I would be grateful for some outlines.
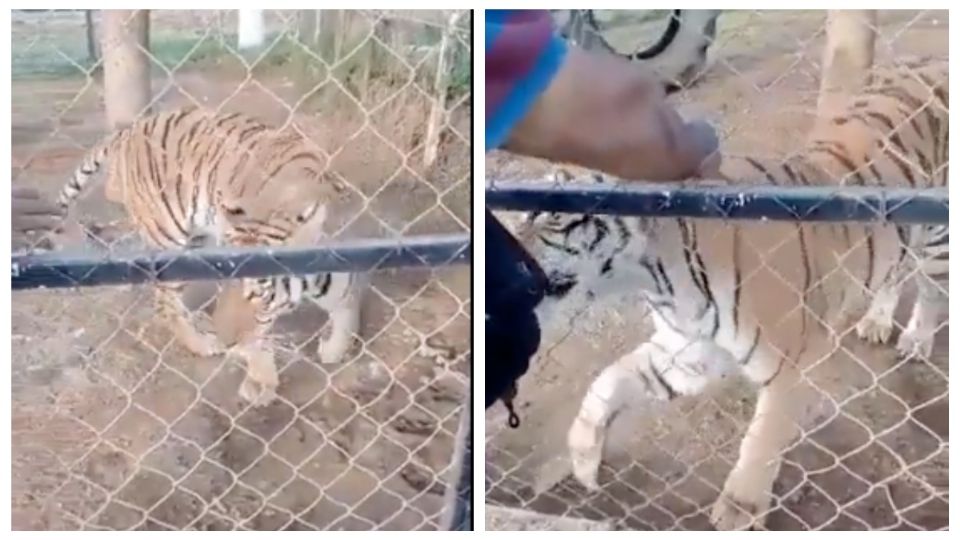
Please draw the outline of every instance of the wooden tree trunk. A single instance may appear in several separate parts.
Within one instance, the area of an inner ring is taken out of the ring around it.
[[[96,33],[93,17],[93,10],[85,10],[85,24],[88,58],[91,64],[95,64],[99,59],[99,51],[97,46]]]
[[[344,32],[343,27],[345,23],[343,10],[323,10],[318,12],[319,18],[316,28],[315,43],[317,50],[326,63],[331,64],[339,60],[343,41],[342,37]]]
[[[444,509],[440,524],[440,530],[471,530],[472,520],[472,514],[470,510],[472,503],[469,499],[472,493],[463,488],[469,488],[472,475],[472,427],[471,399],[466,399],[462,408],[460,421],[456,436],[452,464],[444,497]],[[461,508],[457,506],[457,498],[465,498]]]
[[[151,96],[150,79],[150,63],[146,52],[149,45],[149,10],[104,10],[103,15],[103,32],[102,53],[104,57],[104,87],[107,121],[110,129],[117,129],[130,124],[142,114],[146,113]]]
[[[437,67],[435,75],[433,88],[434,102],[430,111],[425,139],[424,160],[424,167],[431,167],[438,157],[440,145],[440,135],[446,122],[446,99],[448,91],[449,76],[448,61],[455,46],[453,35],[458,21],[462,12],[458,11],[451,14],[440,41],[438,54]]]
[[[857,93],[867,82],[874,62],[877,15],[876,10],[830,10],[827,15],[826,32],[826,42],[821,73],[820,92],[818,98],[818,118],[823,119],[828,118],[842,106],[847,96]]]

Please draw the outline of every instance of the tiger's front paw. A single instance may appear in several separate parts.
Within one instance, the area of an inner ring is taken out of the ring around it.
[[[317,354],[319,359],[322,364],[336,364],[342,361],[350,349],[353,342],[353,335],[346,336],[338,336],[325,340],[320,341],[317,348]]]
[[[277,389],[279,385],[279,375],[277,371],[273,353],[271,349],[263,343],[254,343],[235,348],[233,351],[246,359],[246,375],[239,388],[239,394],[242,399],[256,407],[267,405],[277,397]]]
[[[916,328],[907,328],[900,336],[897,343],[897,350],[901,358],[905,359],[920,360],[926,360],[930,358],[933,352],[934,343],[934,339],[930,332],[921,330]]]
[[[871,316],[868,314],[857,323],[856,330],[859,338],[869,343],[876,344],[882,344],[887,342],[890,338],[893,329],[892,318],[889,320],[883,317]]]
[[[571,459],[572,471],[574,475],[580,483],[590,490],[599,490],[598,477],[598,471],[602,459],[603,441],[603,427],[596,426],[584,419],[578,417],[574,421],[568,433],[567,441]]]
[[[755,530],[763,527],[766,515],[769,509],[770,498],[765,487],[765,478],[754,472],[741,473],[738,469],[734,469],[725,483],[723,491],[715,502],[711,513],[710,520],[714,527],[718,530],[728,531],[733,530]]]
[[[215,334],[209,333],[196,333],[195,335],[187,337],[184,341],[184,346],[193,353],[201,357],[209,357],[226,353],[226,349]]]
[[[240,397],[246,402],[255,407],[260,407],[268,405],[276,399],[277,395],[276,391],[279,384],[279,380],[265,381],[257,380],[248,375],[244,379],[241,384],[239,390]]]

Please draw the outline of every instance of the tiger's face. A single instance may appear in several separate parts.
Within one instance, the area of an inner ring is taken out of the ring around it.
[[[533,212],[526,215],[518,235],[528,246],[542,267],[548,279],[546,297],[553,299],[561,299],[574,289],[579,281],[583,263],[580,258],[584,249],[583,231],[576,227],[575,215],[552,212]]]
[[[601,293],[605,283],[615,279],[618,266],[626,268],[626,264],[618,265],[630,244],[631,250],[644,248],[635,244],[645,240],[631,232],[623,219],[610,216],[554,212],[532,212],[526,214],[516,229],[517,237],[524,243],[541,265],[549,281],[547,296],[554,299],[563,298],[575,290],[589,298]],[[553,176],[555,182],[564,183],[575,181],[569,173],[562,171]],[[598,181],[595,175],[590,180]]]
[[[308,245],[316,242],[323,237],[323,226],[326,220],[326,205],[315,200],[302,203],[298,208],[289,205],[279,208],[272,208],[260,211],[257,206],[240,203],[224,203],[222,210],[226,223],[226,238],[231,245],[247,246],[260,245]]]

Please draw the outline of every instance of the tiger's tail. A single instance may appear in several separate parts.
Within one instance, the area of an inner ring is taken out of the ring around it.
[[[80,166],[75,169],[71,178],[65,183],[60,192],[57,201],[61,208],[66,212],[87,187],[91,179],[99,170],[108,157],[116,137],[116,135],[103,141],[85,155]]]

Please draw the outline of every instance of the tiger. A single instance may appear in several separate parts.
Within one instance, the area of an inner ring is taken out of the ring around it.
[[[215,245],[252,246],[278,246],[290,244],[299,234],[303,243],[321,238],[329,204],[346,188],[326,171],[327,157],[294,127],[276,129],[242,113],[219,113],[191,107],[145,115],[103,139],[87,153],[59,194],[58,201],[66,213],[98,172],[105,167],[105,193],[108,200],[123,205],[148,247],[186,250]],[[318,354],[324,363],[340,362],[359,327],[359,308],[363,282],[347,272],[318,275],[244,279],[237,291],[255,315],[256,323],[232,351],[247,359],[247,375],[238,392],[243,399],[260,406],[273,400],[279,382],[273,358],[265,338],[276,318],[306,299],[313,299],[331,315],[330,338],[319,341]],[[186,283],[156,282],[155,299],[158,315],[168,323],[176,339],[193,353],[204,358],[228,352],[217,333],[199,330],[182,298]],[[226,321],[219,301],[213,318]]]
[[[529,212],[513,223],[516,234],[540,261],[550,283],[538,312],[543,321],[574,297],[589,302],[608,295],[639,291],[649,309],[655,333],[648,340],[604,369],[592,383],[566,436],[574,477],[588,488],[595,489],[608,424],[638,395],[657,402],[700,393],[710,383],[738,371],[759,388],[755,412],[741,444],[739,457],[709,515],[716,529],[731,530],[762,526],[771,508],[771,495],[783,451],[799,433],[796,421],[812,398],[803,392],[804,370],[829,359],[838,351],[838,340],[852,327],[867,341],[887,341],[901,287],[912,268],[918,277],[920,293],[897,348],[905,356],[929,356],[941,308],[935,300],[943,291],[930,278],[946,277],[949,235],[946,226],[900,226],[890,223],[830,223],[604,216],[591,213]],[[945,187],[948,175],[948,72],[946,62],[932,61],[876,72],[864,88],[813,130],[803,150],[780,161],[724,157],[718,183],[732,183],[731,178],[756,178],[776,186],[890,185],[897,181],[913,187]],[[547,178],[557,183],[584,182],[616,183],[621,181],[595,172],[576,175],[561,168]]]

